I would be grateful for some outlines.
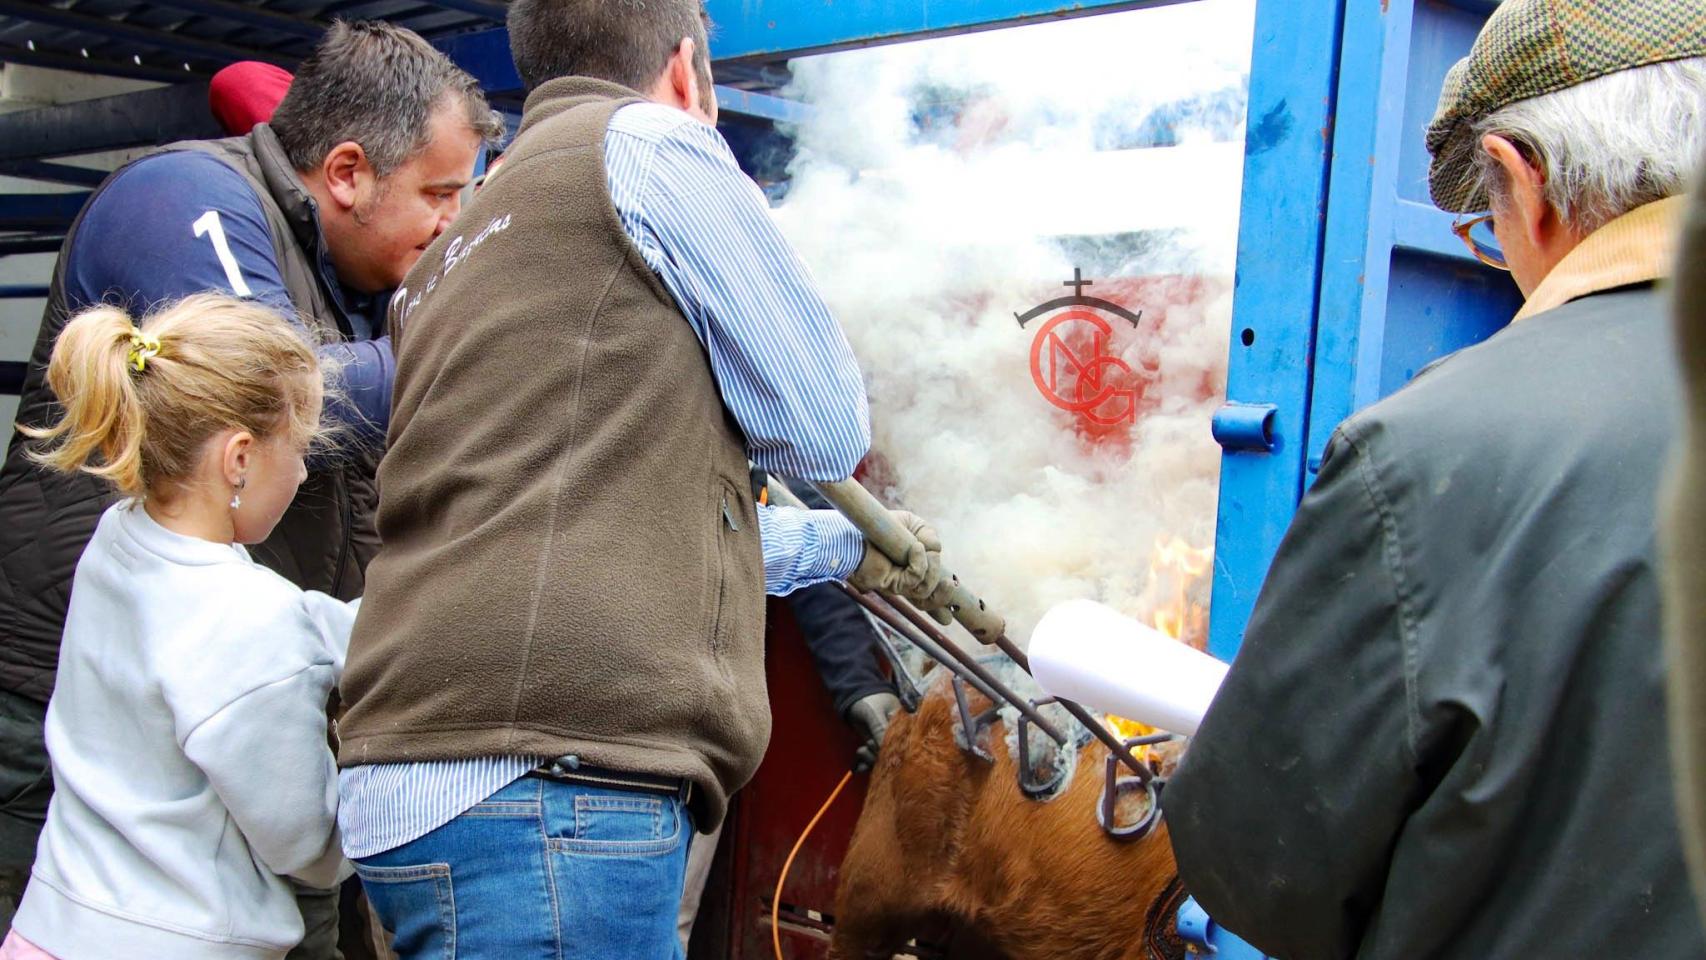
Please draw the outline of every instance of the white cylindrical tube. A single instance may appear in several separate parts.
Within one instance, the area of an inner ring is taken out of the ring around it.
[[[1170,732],[1193,736],[1227,671],[1228,665],[1102,604],[1087,600],[1071,600],[1053,606],[1036,626],[1028,651],[1032,675],[1047,693]]]

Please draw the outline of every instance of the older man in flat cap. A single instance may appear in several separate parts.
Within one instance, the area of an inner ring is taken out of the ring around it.
[[[1450,71],[1427,140],[1434,203],[1466,217],[1459,230],[1483,260],[1511,271],[1527,302],[1507,329],[1428,368],[1408,386],[1341,424],[1271,568],[1240,653],[1163,803],[1185,885],[1222,924],[1277,958],[1363,958],[1706,957],[1701,920],[1690,899],[1676,816],[1665,716],[1654,514],[1662,469],[1681,416],[1665,296],[1654,284],[1670,269],[1683,192],[1706,143],[1706,0],[1506,0],[1491,17],[1469,56]]]

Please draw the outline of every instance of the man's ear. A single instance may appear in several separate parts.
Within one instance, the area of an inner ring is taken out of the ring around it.
[[[668,86],[671,98],[676,101],[675,105],[709,123],[715,124],[715,102],[711,91],[705,89],[696,63],[697,45],[693,38],[683,38],[669,60],[664,79]],[[707,110],[706,104],[712,105]]]
[[[1488,134],[1481,140],[1481,146],[1502,169],[1509,198],[1509,208],[1500,217],[1501,227],[1520,226],[1530,243],[1540,248],[1555,215],[1545,196],[1545,183],[1543,174],[1528,162],[1523,154],[1512,142],[1501,136]],[[1515,224],[1509,222],[1513,216],[1520,222]]]
[[[372,169],[361,145],[353,141],[344,141],[333,148],[327,155],[322,164],[321,170],[327,193],[341,207],[347,210],[356,207],[365,190],[365,183],[372,179]]]

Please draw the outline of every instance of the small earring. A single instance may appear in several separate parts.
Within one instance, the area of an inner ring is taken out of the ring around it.
[[[240,508],[241,504],[241,499],[239,493],[235,492],[230,502],[230,508],[234,510]],[[246,485],[246,478],[240,478],[236,485],[235,490],[240,492]]]

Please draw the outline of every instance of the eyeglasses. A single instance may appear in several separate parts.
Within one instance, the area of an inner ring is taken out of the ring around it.
[[[1452,225],[1452,231],[1481,263],[1500,270],[1510,270],[1493,228],[1494,224],[1493,214],[1489,213],[1467,220],[1459,220]]]

